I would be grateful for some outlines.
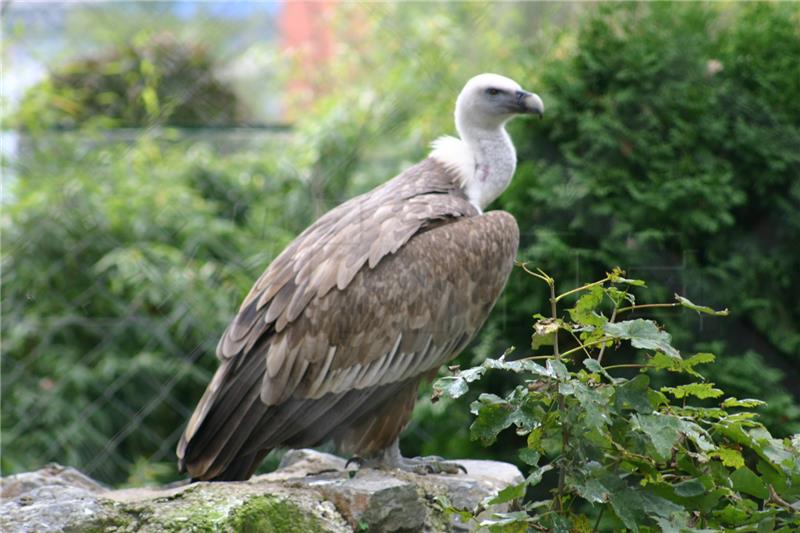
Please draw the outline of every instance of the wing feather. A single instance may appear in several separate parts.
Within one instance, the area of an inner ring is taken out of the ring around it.
[[[217,346],[222,365],[200,403],[180,444],[179,455],[188,449],[216,469],[228,466],[240,447],[250,453],[264,442],[271,446],[329,435],[348,412],[367,413],[376,390],[389,397],[394,387],[410,387],[456,355],[468,343],[486,319],[511,270],[518,243],[517,224],[509,214],[495,211],[480,216],[462,193],[452,190],[452,181],[439,164],[428,160],[388,183],[329,212],[300,235],[270,266],[255,284]],[[191,439],[214,443],[216,455],[223,454],[228,462],[206,459],[201,445],[192,446]],[[324,422],[325,429],[304,427],[303,416],[292,418],[305,410]],[[216,432],[241,432],[229,443]],[[346,398],[359,404],[335,407]],[[249,369],[261,368],[256,377]],[[337,410],[335,418],[324,416]]]

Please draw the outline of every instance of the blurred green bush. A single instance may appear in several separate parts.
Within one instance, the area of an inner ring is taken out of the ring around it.
[[[217,78],[211,56],[203,45],[179,42],[170,35],[141,31],[129,43],[116,47],[106,53],[76,60],[58,69],[43,81],[28,90],[14,119],[19,128],[38,131],[56,128],[93,127],[99,128],[142,127],[156,124],[186,127],[228,125],[241,120],[241,110],[237,108],[237,98],[228,86]]]
[[[524,235],[519,256],[575,284],[601,276],[602,267],[617,264],[651,281],[652,300],[669,300],[674,290],[705,303],[731,306],[732,319],[661,315],[681,345],[699,348],[717,338],[718,374],[710,377],[733,395],[768,400],[763,419],[776,436],[800,430],[799,389],[800,256],[794,248],[800,240],[800,70],[794,58],[800,56],[800,7],[791,4],[717,5],[614,5],[586,8],[577,27],[546,23],[565,20],[560,6],[459,4],[347,4],[340,19],[344,45],[328,69],[315,73],[330,93],[311,102],[292,133],[247,153],[219,154],[210,143],[181,141],[177,132],[151,130],[130,145],[106,144],[96,126],[211,123],[236,116],[214,89],[196,100],[171,98],[166,75],[142,73],[144,54],[116,55],[111,63],[127,65],[127,74],[92,74],[101,86],[125,76],[132,84],[125,90],[86,90],[87,74],[69,78],[70,67],[31,91],[19,115],[32,139],[33,152],[18,166],[3,213],[2,390],[3,472],[15,472],[55,460],[83,468],[91,475],[112,483],[173,479],[173,445],[213,369],[215,342],[254,279],[280,250],[316,216],[346,198],[380,183],[425,155],[429,140],[453,130],[451,108],[463,81],[479,71],[498,71],[540,93],[548,106],[544,121],[515,121],[511,127],[520,158],[516,179],[494,207],[514,212]],[[469,440],[469,396],[432,404],[424,397],[403,443],[405,453],[511,458],[517,447],[507,435],[490,451]],[[545,294],[525,276],[516,274],[475,346],[461,357],[465,365],[517,345],[523,355],[530,338],[530,315],[545,308]],[[49,127],[84,127],[45,144],[38,135]],[[101,118],[108,95],[111,91],[130,104]],[[345,29],[355,14],[370,21],[356,36]],[[509,386],[504,377],[489,376],[485,384],[497,392]],[[79,105],[73,113],[54,106],[62,97]],[[181,101],[188,111],[180,115],[164,102]],[[146,105],[145,87],[157,95]],[[159,60],[147,59],[159,74]]]
[[[762,3],[731,6],[657,4],[604,6],[583,22],[570,56],[541,65],[544,97],[549,106],[543,123],[518,123],[515,133],[521,164],[511,187],[498,204],[516,215],[526,236],[520,256],[579,281],[598,276],[606,265],[619,265],[659,281],[650,287],[655,298],[669,299],[674,292],[687,293],[713,305],[730,306],[732,317],[721,321],[663,314],[665,323],[699,346],[713,338],[726,339],[718,349],[722,370],[712,378],[736,394],[755,395],[771,403],[763,412],[776,434],[799,431],[800,353],[800,254],[796,253],[800,237],[800,61],[800,6]],[[509,296],[508,309],[531,309],[543,301],[543,292],[523,278]],[[759,372],[761,360],[776,368],[775,374]],[[781,381],[795,393],[795,398],[779,385]]]

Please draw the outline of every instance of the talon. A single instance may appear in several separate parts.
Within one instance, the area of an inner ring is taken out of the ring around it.
[[[364,465],[365,461],[363,458],[356,456],[349,458],[346,463],[344,469],[347,470],[351,463],[354,463],[359,469]]]

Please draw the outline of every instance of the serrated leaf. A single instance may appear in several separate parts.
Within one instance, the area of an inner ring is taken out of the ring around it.
[[[446,376],[434,381],[432,399],[437,399],[443,396],[456,399],[467,392],[469,388],[468,383],[475,381],[481,378],[487,368],[483,366],[480,366],[465,370],[459,372],[453,376]]]
[[[578,324],[590,326],[601,327],[608,321],[605,317],[595,312],[596,308],[602,303],[604,296],[604,289],[600,286],[594,286],[577,300],[576,305],[568,311],[572,320]]]
[[[555,374],[551,370],[544,367],[531,360],[522,359],[510,361],[507,361],[502,357],[496,360],[492,359],[485,360],[482,366],[488,369],[498,369],[510,371],[517,373],[525,373],[527,372],[550,378],[555,377]]]
[[[734,449],[721,447],[718,449],[708,454],[710,456],[719,458],[722,462],[724,466],[735,468],[743,467],[745,464],[744,460],[740,452]]]
[[[677,399],[681,399],[689,396],[693,396],[700,399],[715,398],[724,394],[722,390],[714,388],[712,383],[692,383],[690,384],[682,385],[675,387],[661,387],[661,392],[669,393]]]
[[[706,306],[699,305],[695,304],[686,298],[679,295],[675,294],[675,298],[680,305],[689,309],[691,309],[699,313],[703,313],[712,315],[717,316],[729,316],[729,311],[727,308],[723,310],[718,311]]]
[[[696,423],[688,420],[681,420],[680,429],[700,450],[706,453],[717,449],[707,432]]]
[[[560,384],[559,393],[566,395],[574,395],[580,404],[587,425],[602,432],[605,427],[611,423],[609,411],[609,399],[613,391],[609,388],[591,388],[577,380],[573,380]]]
[[[607,323],[604,327],[604,331],[611,337],[629,340],[633,347],[658,351],[662,352],[673,357],[680,358],[680,353],[671,344],[671,337],[667,332],[660,330],[652,320],[639,319],[614,323]]]
[[[620,290],[615,287],[611,286],[606,289],[606,293],[612,300],[616,305],[620,305],[624,300],[628,301],[631,305],[635,305],[635,296],[629,292]]]
[[[471,412],[477,416],[470,427],[470,435],[473,440],[480,440],[483,445],[490,445],[495,441],[498,433],[510,426],[513,422],[512,415],[514,411],[514,407],[507,401],[495,395],[489,394],[481,394],[478,399],[470,405]]]
[[[712,363],[715,359],[714,354],[708,353],[699,353],[687,359],[672,357],[658,351],[648,362],[648,366],[656,370],[667,370],[671,372],[682,373],[687,373],[696,377],[702,378],[702,375],[695,371],[694,367],[701,364]]]
[[[643,373],[617,387],[615,391],[615,402],[617,409],[633,409],[638,412],[648,414],[653,412],[653,406],[648,395],[650,381],[648,376],[644,374]]]
[[[760,400],[754,399],[744,399],[740,400],[734,397],[725,399],[721,404],[723,408],[740,407],[749,408],[762,406],[767,405],[766,402]]]
[[[669,415],[655,414],[649,415],[639,414],[631,417],[635,424],[648,438],[652,443],[660,459],[665,460],[670,457],[672,449],[677,443],[680,437],[681,423],[680,419]]]

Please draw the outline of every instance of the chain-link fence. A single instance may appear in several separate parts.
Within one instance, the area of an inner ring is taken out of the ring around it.
[[[16,102],[26,111],[13,139],[3,133],[2,336],[2,474],[37,468],[51,460],[77,467],[93,477],[114,484],[175,480],[174,448],[182,430],[216,366],[216,342],[254,280],[280,251],[320,213],[386,179],[426,154],[428,141],[452,130],[452,100],[468,72],[506,69],[536,79],[536,68],[519,68],[526,55],[549,54],[561,61],[569,42],[540,43],[531,37],[543,23],[540,3],[508,7],[511,23],[490,5],[416,6],[410,15],[394,4],[366,3],[353,20],[365,22],[350,34],[355,43],[343,53],[337,41],[327,43],[330,62],[339,61],[325,81],[337,95],[335,103],[307,100],[308,88],[328,90],[327,84],[297,84],[276,74],[278,11],[254,2],[236,19],[215,5],[190,8],[165,2],[140,2],[130,11],[108,3],[86,6],[79,17],[60,19],[57,12],[27,10],[20,21],[34,36],[17,41],[11,53],[37,56],[56,78],[67,78],[60,68],[74,57],[97,56],[99,44],[125,45],[160,36],[136,31],[170,18],[176,38],[203,41],[212,52],[214,66],[158,92],[191,51],[157,56],[131,54],[131,113],[112,116],[117,123],[70,124],[81,111],[70,107],[75,102],[113,102],[97,72],[114,79],[119,59],[88,68],[73,92],[39,91],[38,95],[53,105],[40,114],[36,99]],[[530,190],[514,190],[506,207],[519,215],[525,257],[560,269],[559,280],[578,285],[621,258],[629,275],[653,281],[652,300],[669,300],[675,291],[710,304],[728,305],[728,301],[706,301],[715,295],[706,280],[720,272],[692,242],[710,246],[732,221],[726,209],[740,189],[691,213],[698,222],[686,223],[657,204],[637,182],[595,188],[592,171],[576,172],[580,161],[561,161],[571,143],[552,125],[546,140],[521,127],[513,133],[522,159],[516,173]],[[513,275],[502,300],[469,357],[497,356],[510,344],[528,345],[531,314],[540,311],[541,288]],[[420,401],[420,413],[434,424],[411,426],[406,450],[455,456],[484,453],[468,439],[468,399],[454,407]],[[300,102],[293,115],[320,114],[293,127],[263,125],[287,94]],[[236,110],[202,91],[238,76],[249,87]],[[763,331],[743,323],[729,338],[782,360]],[[714,339],[720,324],[687,315],[678,342]],[[213,127],[175,123],[198,115],[178,115],[188,105],[215,116],[227,109],[236,120]],[[690,190],[669,200],[680,210],[716,186],[685,182],[662,191]],[[575,122],[605,134],[615,154],[615,138],[594,121],[600,107],[587,109]],[[622,212],[650,201],[663,226],[653,227],[648,216]],[[572,9],[553,8],[549,20],[566,27]],[[358,71],[360,92],[342,90],[343,78]],[[43,40],[49,33],[67,35],[70,53],[52,52],[65,42]],[[784,393],[774,404],[796,420],[793,404]],[[616,111],[603,108],[611,128],[618,128]],[[764,374],[770,386],[780,390],[781,375]],[[617,207],[591,210],[616,194]],[[551,84],[557,85],[561,64],[554,60]],[[701,167],[700,177],[716,176],[717,167]],[[584,227],[573,226],[573,216],[587,213]],[[696,160],[706,162],[713,150],[704,146]],[[76,46],[85,28],[92,46]],[[247,113],[247,108],[266,100],[261,113]],[[4,69],[4,86],[19,71]],[[623,192],[626,186],[640,196],[633,200]],[[4,3],[4,16],[12,12],[15,4]],[[762,368],[758,359],[741,368]],[[715,224],[723,219],[714,231],[695,228]],[[726,266],[734,271],[743,254]],[[677,88],[669,97],[683,101]]]

